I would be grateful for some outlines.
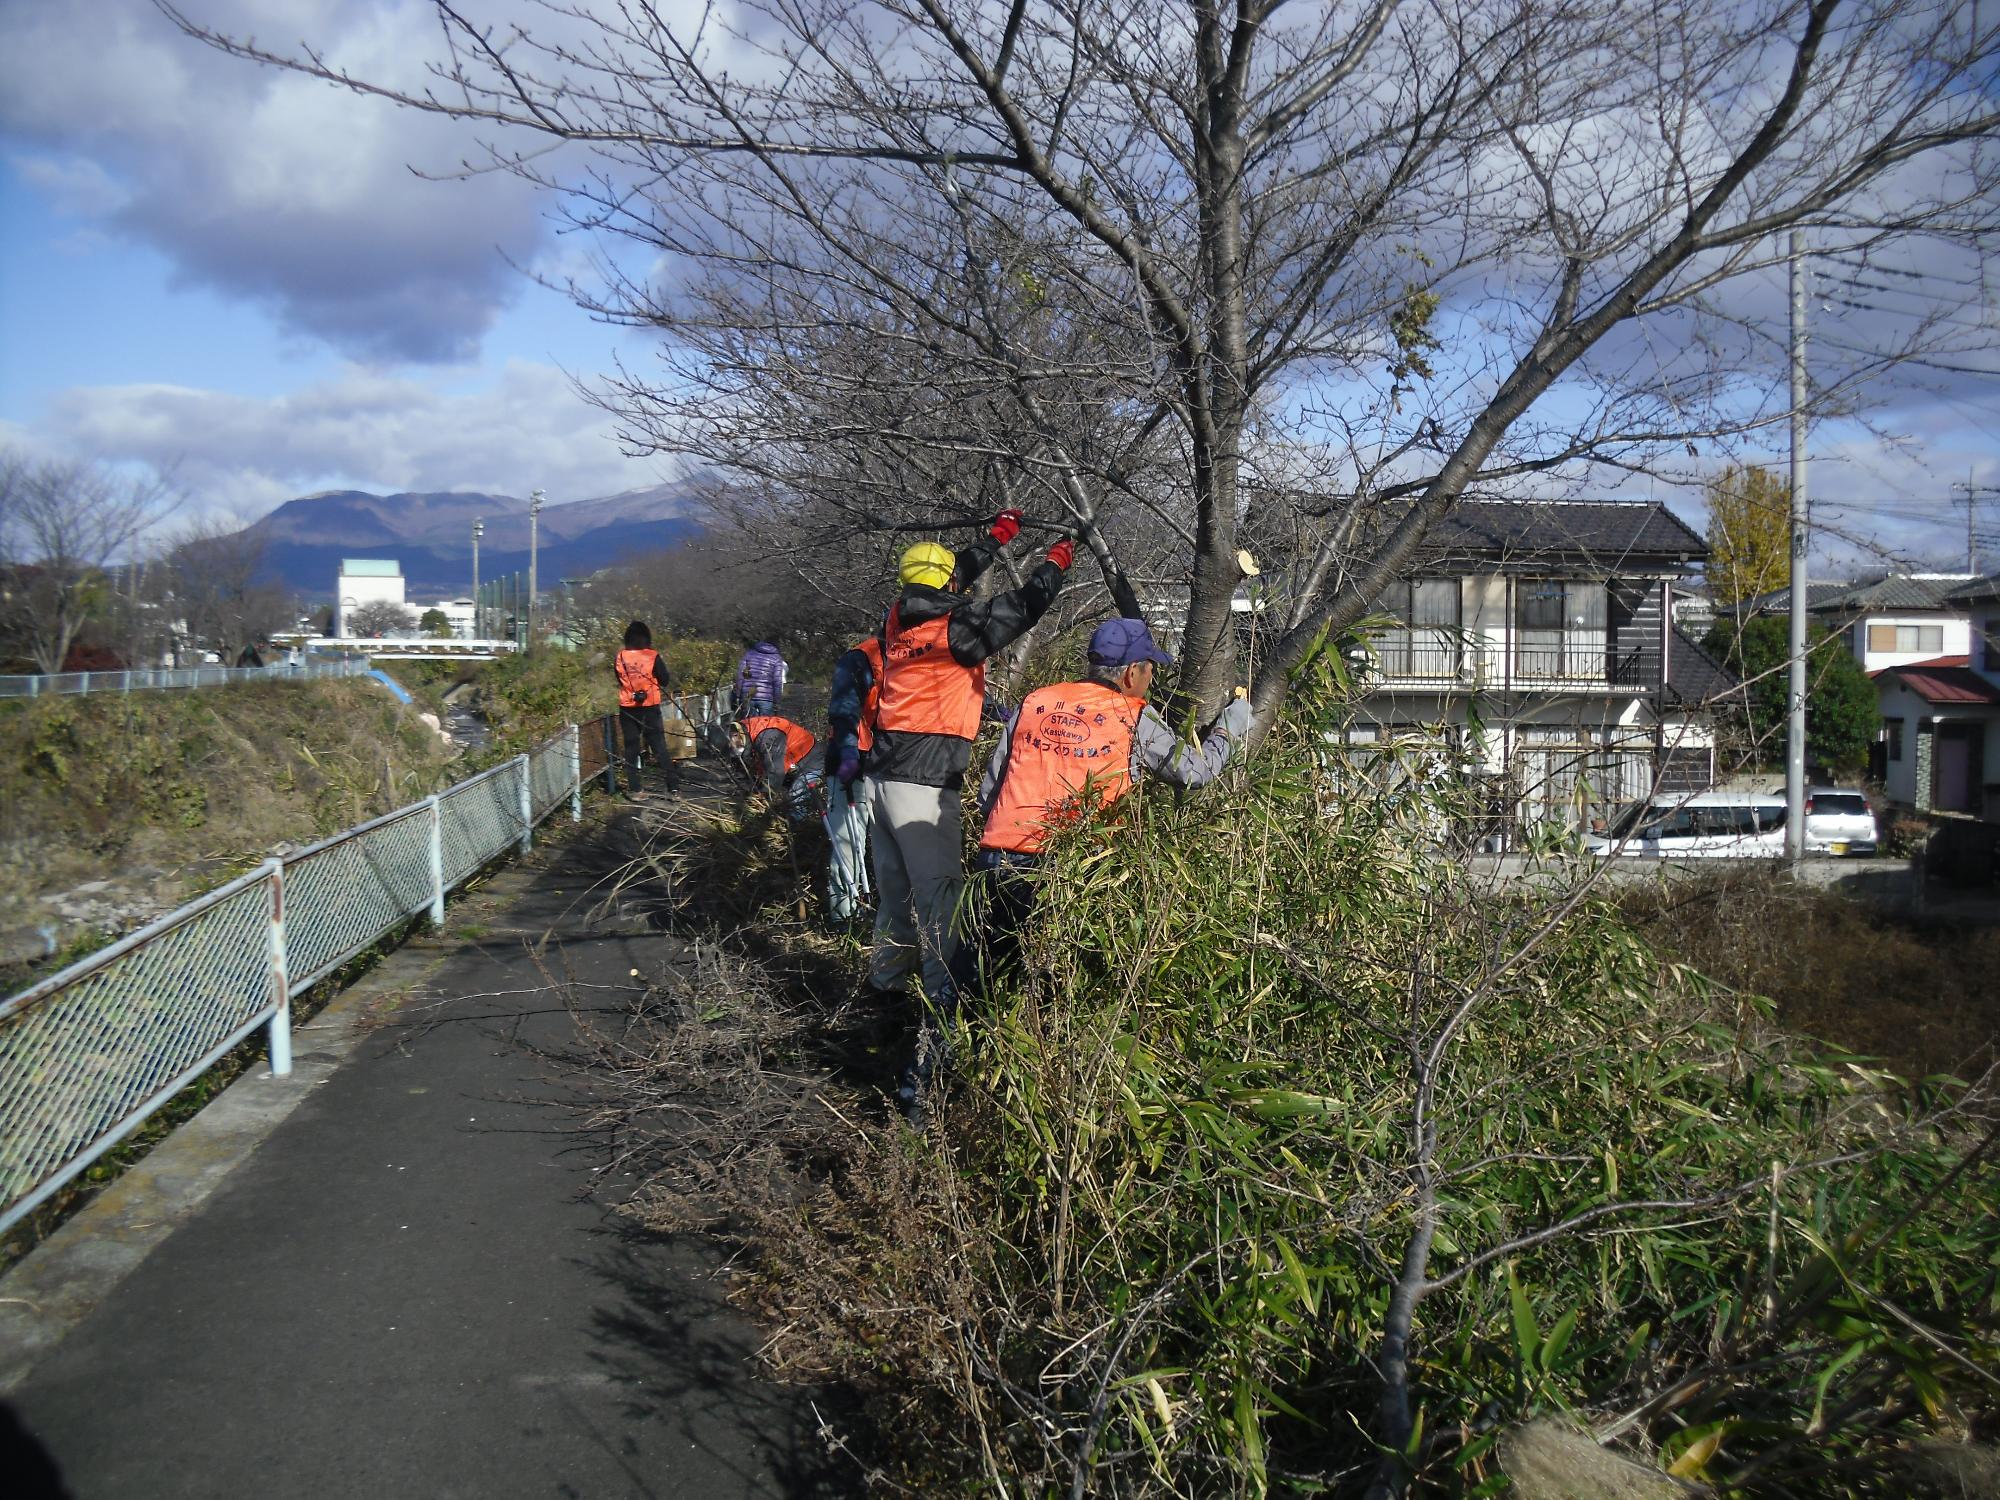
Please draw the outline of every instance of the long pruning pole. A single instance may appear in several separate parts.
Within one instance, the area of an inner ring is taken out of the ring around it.
[[[1795,869],[1804,856],[1808,602],[1808,552],[1806,442],[1806,314],[1802,235],[1796,228],[1790,235],[1790,400],[1791,406],[1789,644],[1789,677],[1787,701],[1785,858]]]

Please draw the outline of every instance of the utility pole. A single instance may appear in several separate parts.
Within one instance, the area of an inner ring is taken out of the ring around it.
[[[1951,488],[1963,492],[1966,509],[1966,570],[1968,574],[1977,574],[1977,537],[1975,521],[1978,501],[1984,496],[2000,494],[2000,489],[1990,486],[1981,486],[1974,482],[1973,473],[1969,471],[1967,483],[1955,484]]]
[[[538,516],[545,502],[545,492],[538,488],[531,492],[529,507],[530,531],[530,550],[528,575],[527,630],[524,642],[524,650],[533,650],[537,585]]]
[[[480,598],[479,571],[479,556],[480,542],[484,530],[483,517],[477,517],[472,525],[472,594],[474,610],[472,634],[475,639],[483,638]]]
[[[1796,871],[1804,856],[1808,602],[1808,551],[1806,445],[1806,302],[1802,233],[1794,228],[1790,235],[1790,393],[1791,409],[1790,502],[1789,679],[1787,705],[1785,858]]]

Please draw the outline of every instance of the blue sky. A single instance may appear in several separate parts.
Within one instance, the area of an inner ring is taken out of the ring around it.
[[[649,357],[643,336],[602,327],[507,262],[558,275],[577,269],[577,247],[553,235],[552,203],[511,177],[425,182],[409,169],[448,170],[471,149],[458,127],[220,56],[180,36],[147,0],[7,0],[8,47],[0,56],[0,440],[38,451],[173,467],[199,510],[247,520],[294,495],[341,485],[376,490],[467,488],[580,499],[659,481],[667,464],[621,457],[606,417],[577,395],[565,370],[589,379],[621,356],[641,371]],[[1855,425],[1818,431],[1812,488],[1833,527],[1904,557],[1945,559],[1963,548],[1963,511],[1952,506],[1954,483],[2000,487],[2000,380],[1959,380],[1876,414],[1897,445]],[[304,36],[366,75],[409,83],[437,40],[427,0],[198,0],[201,18],[281,47]],[[1641,485],[1697,520],[1695,498]],[[1982,527],[2000,533],[2000,493],[1988,500]],[[1850,543],[1829,535],[1821,550],[1843,561]]]

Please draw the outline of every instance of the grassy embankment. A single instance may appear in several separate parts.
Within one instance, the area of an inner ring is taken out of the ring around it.
[[[0,932],[10,933],[16,962],[37,946],[28,939],[44,926],[53,929],[59,951],[76,955],[247,868],[282,843],[302,844],[426,795],[448,778],[451,753],[438,736],[374,682],[254,683],[213,690],[56,698],[8,704],[0,713]]]
[[[697,889],[735,888],[713,964],[688,984],[670,977],[606,1043],[632,1130],[659,1129],[657,1176],[634,1210],[663,1227],[709,1222],[744,1240],[777,1365],[858,1394],[844,1428],[889,1477],[917,1492],[1196,1494],[1526,1493],[1522,1425],[1550,1419],[1614,1433],[1636,1473],[1570,1475],[1565,1494],[1661,1494],[1661,1471],[1735,1495],[1944,1494],[1939,1475],[2000,1423],[2000,1193],[1993,1096],[1938,1079],[1920,1085],[1794,1031],[1865,1044],[1899,1039],[1870,1012],[1870,984],[1906,965],[1906,1003],[1961,985],[1961,1028],[1894,1055],[1925,1068],[1981,1040],[1980,952],[1946,967],[1865,918],[1819,902],[1786,914],[1745,894],[1713,908],[1711,941],[1687,908],[1658,920],[1601,891],[1492,889],[1432,842],[1453,807],[1450,787],[1408,786],[1395,796],[1335,796],[1309,771],[1321,729],[1307,689],[1295,722],[1241,778],[1186,801],[1151,795],[1112,831],[1067,839],[1048,870],[1028,965],[976,1007],[938,1130],[919,1142],[827,1070],[859,1022],[841,1002],[826,943],[791,926],[782,842],[768,824],[712,832]],[[689,1114],[722,1122],[709,1141],[646,1116],[687,1091],[704,1080]]]

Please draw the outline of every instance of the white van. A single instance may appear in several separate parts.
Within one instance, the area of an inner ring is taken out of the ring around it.
[[[1593,833],[1587,845],[1591,853],[1672,859],[1728,857],[1741,858],[1779,858],[1783,857],[1786,810],[1783,797],[1765,793],[1711,792],[1685,796],[1662,796],[1627,809],[1602,833]]]

